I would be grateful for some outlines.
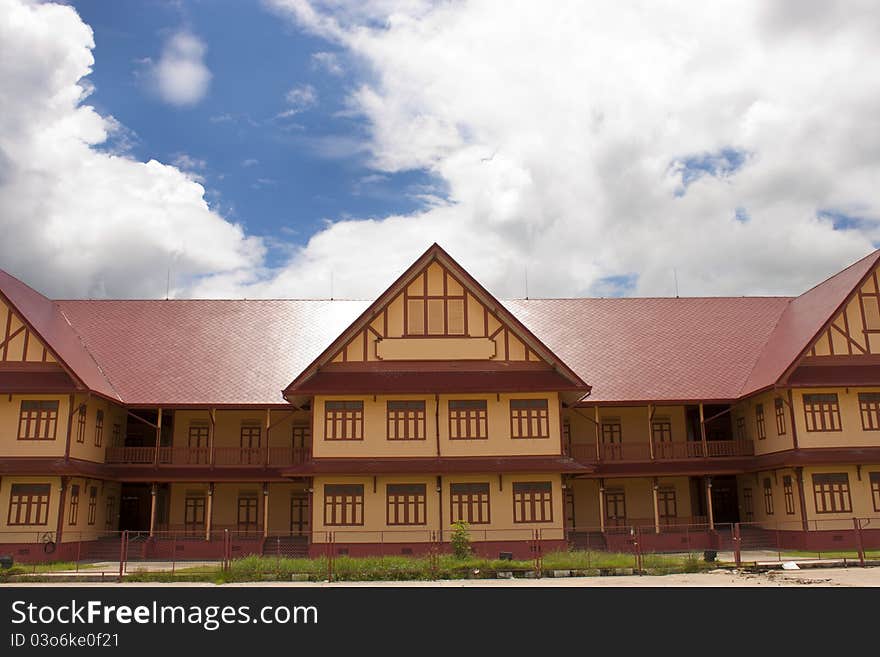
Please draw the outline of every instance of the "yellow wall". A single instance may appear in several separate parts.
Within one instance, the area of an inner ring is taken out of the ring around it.
[[[437,445],[435,415],[436,404],[433,397],[408,395],[369,397],[346,396],[316,397],[314,404],[314,456],[319,457],[428,457],[437,455]],[[439,399],[440,456],[542,455],[560,454],[559,402],[556,393],[531,394],[471,395],[442,395]],[[351,400],[362,399],[364,403],[364,441],[324,441],[324,402],[328,400]],[[426,402],[426,440],[387,440],[386,407],[387,400],[403,400],[423,398]],[[449,440],[448,403],[450,400],[487,399],[488,440]],[[548,400],[549,422],[549,439],[511,439],[510,434],[510,399],[540,398]]]
[[[26,327],[16,335],[12,337],[24,324],[19,316],[4,303],[0,301],[0,343],[9,341],[4,348],[0,348],[0,360],[8,362],[57,363],[57,361],[41,341]]]
[[[621,428],[621,444],[648,444],[650,440],[649,410],[647,404],[642,406],[608,406],[599,408],[599,422],[619,421]],[[572,440],[574,444],[596,445],[595,407],[586,407],[575,409],[565,409],[564,416],[571,426]],[[673,442],[687,442],[686,411],[685,406],[660,406],[652,407],[654,421],[664,418],[669,420],[671,424]]]
[[[769,392],[740,401],[732,406],[730,417],[732,424],[732,434],[734,439],[738,438],[736,422],[737,417],[744,417],[746,438],[753,441],[756,455],[788,450],[793,448],[793,434],[791,424],[791,409],[787,401],[787,396],[784,391],[780,393]],[[780,435],[777,429],[775,401],[777,397],[782,397],[785,423],[785,433]],[[758,439],[756,406],[763,403],[765,432],[766,439]],[[795,417],[799,409],[795,404]],[[800,439],[800,428],[797,435]]]
[[[627,524],[654,526],[653,479],[646,477],[635,477],[631,478],[604,479],[605,490],[623,490],[626,504]],[[575,529],[585,531],[598,531],[600,526],[599,479],[575,479],[569,485],[574,489],[575,501]],[[689,524],[693,521],[689,479],[685,477],[660,477],[657,484],[662,488],[675,488],[676,500],[677,524]]]
[[[70,410],[68,395],[10,395],[1,395],[0,400],[0,456],[29,456],[36,457],[63,456],[65,452],[67,421]],[[21,400],[57,400],[59,404],[56,432],[54,440],[18,440],[18,430]]]
[[[216,447],[240,447],[241,435],[241,427],[246,424],[250,425],[255,424],[261,426],[260,441],[261,446],[265,446],[266,428],[266,409],[256,409],[252,410],[215,410],[214,442]],[[271,411],[269,438],[269,447],[291,447],[292,426],[308,426],[310,419],[309,412],[292,412],[287,410]],[[203,424],[209,422],[209,410],[178,410],[174,412],[173,439],[173,446],[184,448],[188,446],[189,430],[192,423]]]
[[[874,446],[880,446],[880,431],[863,431],[858,401],[858,392],[880,392],[880,387],[872,388],[834,388],[794,389],[793,394],[799,448]],[[840,410],[842,432],[806,432],[803,404],[803,395],[811,393],[837,393]]]

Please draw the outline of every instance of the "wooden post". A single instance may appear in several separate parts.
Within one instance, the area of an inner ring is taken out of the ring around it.
[[[269,463],[269,434],[271,423],[271,410],[268,406],[266,410],[265,429],[265,442],[266,442],[264,454],[264,467],[268,467]]]
[[[155,531],[157,508],[157,503],[158,485],[154,482],[151,486],[151,499],[150,522],[149,536],[153,538]]]
[[[215,430],[216,418],[215,409],[211,408],[209,411],[209,434],[208,438],[209,446],[209,461],[212,468],[215,464]]]
[[[162,409],[160,406],[157,411],[156,438],[155,440],[154,465],[158,465],[159,461],[159,453],[161,441],[162,417]],[[152,536],[152,529],[151,534]]]
[[[314,524],[313,520],[314,514],[313,509],[314,487],[313,489],[314,482],[314,478],[310,476],[307,480],[308,489],[307,490],[308,495],[309,531],[308,541],[311,545],[313,541]],[[440,512],[441,520],[441,530],[442,528],[442,507]],[[439,488],[441,479],[438,475],[438,486]],[[441,495],[441,507],[442,505],[442,492]],[[441,543],[442,541],[442,530],[441,532]]]
[[[796,467],[795,470],[796,479],[798,486],[799,505],[802,524],[802,530],[805,532],[809,531],[806,509],[803,475],[803,467]]]
[[[263,496],[264,500],[263,509],[263,536],[264,538],[268,537],[269,529],[269,484],[267,482],[263,484]]]
[[[599,510],[600,530],[604,535],[606,523],[605,493],[604,479],[599,479]]]
[[[655,533],[659,534],[660,532],[659,506],[658,489],[659,488],[656,476],[653,481],[652,489],[654,517]]]
[[[702,402],[699,405],[700,432],[702,444],[703,456],[707,458],[709,456],[708,452],[706,430],[705,423],[704,410],[704,406]]]
[[[55,542],[58,549],[60,549],[63,535],[64,515],[67,489],[68,487],[70,478],[62,475],[61,480],[61,486],[59,500],[59,505],[57,517]]]
[[[706,477],[706,490],[707,510],[707,514],[709,529],[710,531],[714,531],[715,527],[714,522],[714,518],[712,496],[712,481],[711,477]]]
[[[649,442],[650,456],[651,461],[655,460],[654,444],[653,440],[652,419],[653,419],[652,404],[649,403],[647,407],[648,417],[647,425]],[[656,503],[656,493],[655,495],[655,505]]]
[[[595,436],[597,455],[597,461],[601,463],[602,457],[601,432],[600,417],[600,410],[598,405],[594,407],[594,422]]]
[[[209,483],[206,505],[206,527],[205,540],[210,542],[213,522],[213,508],[214,482]]]

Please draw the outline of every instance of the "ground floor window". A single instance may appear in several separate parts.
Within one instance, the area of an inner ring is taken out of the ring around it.
[[[238,530],[244,532],[250,532],[258,530],[258,498],[256,494],[238,496],[238,502],[237,525]]]
[[[542,522],[552,522],[553,518],[552,499],[552,482],[523,482],[513,484],[514,523]]]
[[[206,528],[206,497],[201,493],[188,495],[185,499],[184,518],[184,527],[187,532],[191,532]]]
[[[607,525],[611,527],[622,526],[626,524],[626,511],[625,494],[623,490],[619,489],[610,489],[605,491],[605,499],[606,521]]]
[[[50,488],[50,484],[12,484],[7,520],[7,525],[46,525],[48,521],[48,512]]]
[[[88,515],[88,525],[94,525],[96,521],[96,517],[97,501],[98,491],[97,487],[90,487],[89,492]]]
[[[674,488],[659,488],[657,492],[658,502],[658,512],[659,519],[662,524],[670,525],[676,523],[677,513],[677,507],[676,492]]]
[[[106,530],[112,530],[114,527],[115,502],[115,498],[111,496],[106,498],[106,504],[105,527]]]
[[[753,509],[753,505],[752,488],[743,488],[743,514],[746,522],[751,522],[754,516]]]
[[[80,488],[79,485],[71,485],[71,495],[70,500],[68,524],[72,525],[76,525],[78,521],[79,497]]]
[[[388,525],[426,525],[426,484],[388,484],[386,488],[386,496],[387,508],[386,519]]]
[[[791,476],[787,475],[783,477],[783,484],[785,504],[785,511],[787,515],[795,515],[795,506],[794,499],[793,484]]]
[[[465,522],[469,524],[488,524],[490,520],[490,506],[489,483],[453,483],[450,488],[451,500],[451,522]]]
[[[326,484],[324,488],[324,524],[330,526],[363,525],[364,486],[360,484],[352,485]]]
[[[872,472],[870,475],[870,481],[874,511],[880,511],[880,472]]]
[[[813,474],[815,508],[817,513],[837,513],[852,512],[852,507],[847,473],[835,473],[831,474]]]

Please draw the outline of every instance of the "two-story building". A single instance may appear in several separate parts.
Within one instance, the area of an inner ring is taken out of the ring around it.
[[[688,545],[712,545],[718,532],[734,523],[783,531],[794,546],[820,542],[858,517],[880,519],[880,250],[796,298],[530,299],[499,302],[436,244],[372,303],[334,300],[51,300],[0,271],[0,548],[33,559],[50,544],[63,556],[114,541],[123,530],[154,546],[170,539],[186,557],[212,553],[209,546],[233,536],[237,555],[283,545],[286,553],[419,553],[450,540],[452,523],[464,520],[479,551],[525,554],[536,536],[547,549],[590,543],[618,550],[635,527],[654,549],[681,549],[681,531],[688,531]]]

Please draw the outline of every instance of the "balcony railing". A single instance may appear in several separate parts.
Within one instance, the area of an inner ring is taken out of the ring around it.
[[[147,447],[107,447],[105,457],[106,463],[121,465],[151,465],[155,463],[158,455],[158,466],[199,466],[203,467],[258,466],[270,465],[274,467],[301,464],[310,459],[310,447],[269,447],[268,451],[263,447],[218,447],[214,449],[213,460],[210,448],[204,447],[160,447],[157,456],[156,447]]]
[[[726,441],[707,441],[705,453],[702,441],[659,442],[654,444],[654,460],[664,461],[673,460],[685,460],[701,458],[734,457],[750,456],[754,454],[754,446],[751,440],[730,440]],[[575,444],[571,446],[568,455],[575,460],[586,463],[607,462],[642,462],[651,461],[651,447],[649,443],[601,444],[598,458],[596,444]]]

